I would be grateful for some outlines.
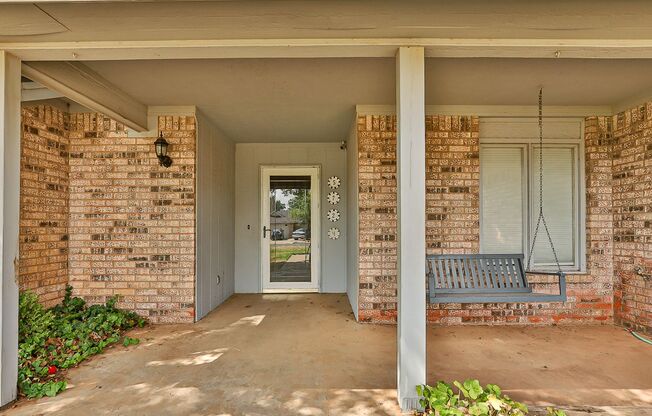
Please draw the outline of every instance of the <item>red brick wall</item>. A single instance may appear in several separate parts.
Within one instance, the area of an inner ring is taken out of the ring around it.
[[[154,152],[155,137],[128,138],[124,126],[99,114],[85,113],[70,115],[70,283],[74,288],[74,293],[82,296],[91,303],[104,302],[111,295],[121,295],[120,307],[131,309],[147,317],[154,323],[189,322],[194,321],[195,167],[195,117],[159,117],[159,127],[170,144],[169,154],[174,162],[170,168],[160,167]]]
[[[613,200],[614,222],[614,265],[618,283],[615,292],[615,313],[616,321],[636,329],[652,333],[652,281],[646,279],[635,271],[638,267],[642,268],[643,275],[652,273],[652,103],[647,103],[614,116],[612,121],[613,133]]]
[[[62,299],[68,279],[68,191],[69,182],[68,155],[68,114],[51,107],[40,106],[22,109],[22,123],[20,188],[19,283],[20,290],[30,290],[37,294],[44,305],[51,306],[57,303]]]
[[[586,137],[587,229],[587,273],[568,276],[568,303],[509,304],[501,303],[428,305],[428,322],[445,324],[552,323],[599,323],[613,321],[612,221],[611,216],[610,136],[608,120],[594,118],[587,120]],[[368,322],[396,322],[396,245],[395,118],[391,116],[364,116],[358,118],[359,173],[360,179],[359,198],[360,222],[359,319]],[[477,253],[479,248],[479,121],[477,117],[427,116],[426,121],[426,215],[426,243],[428,253]],[[535,291],[554,292],[557,288],[552,277],[534,276],[531,281]]]

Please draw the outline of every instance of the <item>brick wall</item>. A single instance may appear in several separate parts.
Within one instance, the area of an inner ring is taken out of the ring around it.
[[[192,322],[194,314],[194,291],[195,147],[195,117],[159,117],[159,127],[170,144],[169,154],[174,162],[170,168],[159,167],[154,151],[154,137],[128,138],[124,126],[99,114],[83,113],[70,115],[70,283],[74,288],[74,293],[82,296],[91,303],[103,302],[111,295],[122,295],[119,307],[135,310],[155,323],[180,322]]]
[[[428,254],[459,253],[477,253],[479,249],[479,177],[480,173],[479,156],[479,118],[473,117],[426,116],[426,237]]]
[[[568,276],[568,303],[506,303],[428,305],[428,322],[444,324],[551,323],[594,323],[611,322],[613,317],[613,253],[611,205],[611,140],[609,119],[591,118],[586,123],[587,259],[588,273]],[[396,314],[396,152],[395,118],[391,116],[361,116],[357,124],[359,153],[360,267],[359,317],[362,322],[395,322]],[[426,121],[426,241],[428,253],[477,253],[479,248],[479,119],[475,117],[427,116]],[[555,292],[554,277],[533,276],[531,281],[535,291]]]
[[[395,322],[396,316],[397,273],[396,212],[396,136],[395,129],[396,119],[392,116],[369,116],[358,117],[357,124],[358,137],[359,225],[359,291],[358,300],[360,321],[385,322]]]
[[[395,116],[359,116],[357,124],[359,161],[359,268],[359,317],[360,321],[383,322],[394,322],[396,318],[397,269],[396,224],[396,122]],[[454,116],[426,116],[426,221],[426,244],[429,253],[442,253],[477,252],[479,247],[479,121],[477,117]]]
[[[647,280],[636,272],[637,267],[642,267],[644,275],[652,272],[652,103],[647,103],[614,116],[612,121],[613,133],[613,199],[614,221],[614,265],[618,284],[615,291],[615,313],[616,321],[636,329],[652,333],[652,281]]]
[[[37,293],[44,304],[51,306],[61,300],[67,283],[73,286],[75,295],[82,296],[90,303],[105,302],[109,296],[121,295],[120,307],[137,311],[155,323],[194,321],[195,231],[195,162],[196,128],[195,117],[159,117],[159,127],[170,144],[169,152],[174,164],[169,168],[160,167],[154,152],[155,137],[128,137],[124,126],[99,114],[90,113],[68,114],[50,107],[23,108],[23,126],[21,172],[21,212],[19,277],[21,290],[31,290]]]
[[[19,286],[21,290],[30,290],[37,294],[44,305],[51,306],[57,303],[62,299],[68,279],[68,189],[69,182],[68,155],[68,114],[51,107],[38,106],[22,109],[22,134],[20,184]]]

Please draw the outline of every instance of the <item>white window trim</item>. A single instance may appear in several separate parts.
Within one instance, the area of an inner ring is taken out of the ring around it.
[[[525,150],[523,172],[525,176],[523,195],[527,195],[527,202],[523,200],[524,242],[523,249],[526,261],[533,233],[531,229],[535,224],[536,219],[527,219],[533,216],[535,197],[532,191],[535,183],[535,177],[538,167],[532,165],[531,155],[538,143],[538,122],[536,118],[495,118],[480,118],[480,151],[484,146],[507,147],[521,146]],[[585,171],[584,118],[544,118],[544,148],[548,145],[560,146],[567,145],[574,149],[576,166],[574,170],[577,178],[573,183],[575,196],[573,203],[577,213],[577,224],[573,234],[574,238],[577,242],[574,247],[576,262],[572,265],[562,265],[562,270],[575,273],[586,273],[586,192]],[[480,236],[480,252],[484,254],[482,230],[482,206],[479,206]],[[480,185],[479,205],[482,203],[482,169],[479,176]],[[556,265],[536,265],[542,270],[554,269]],[[546,237],[540,233],[539,238]]]

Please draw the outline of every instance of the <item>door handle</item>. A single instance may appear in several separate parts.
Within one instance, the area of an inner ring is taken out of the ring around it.
[[[263,228],[263,237],[264,239],[266,237],[266,233],[269,232],[271,236],[272,229],[270,228],[268,229],[265,225]]]

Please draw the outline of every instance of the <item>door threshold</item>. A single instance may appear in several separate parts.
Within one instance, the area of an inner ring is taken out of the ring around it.
[[[281,289],[280,288],[278,289],[265,289],[261,292],[264,294],[271,294],[292,293],[319,293],[319,289],[312,289],[308,288],[294,289],[285,288]]]

